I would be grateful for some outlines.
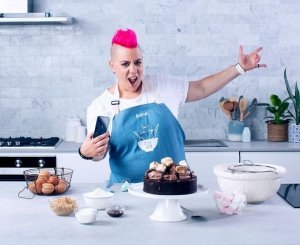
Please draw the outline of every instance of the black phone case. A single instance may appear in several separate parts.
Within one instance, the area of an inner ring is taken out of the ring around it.
[[[94,138],[100,135],[105,133],[106,131],[107,133],[108,122],[109,124],[109,119],[108,117],[98,116],[97,118],[94,134],[93,136]]]

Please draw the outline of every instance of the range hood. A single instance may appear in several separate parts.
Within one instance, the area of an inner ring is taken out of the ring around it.
[[[0,0],[0,24],[73,24],[73,18],[63,13],[54,13],[48,12],[36,13],[32,12],[33,8],[33,0]]]
[[[55,14],[48,12],[44,12],[46,13],[0,13],[0,24],[72,24],[73,22],[73,18],[65,14]]]

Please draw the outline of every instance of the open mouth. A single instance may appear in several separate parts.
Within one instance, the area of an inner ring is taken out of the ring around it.
[[[134,84],[137,80],[139,78],[135,77],[132,77],[128,78],[128,81],[132,84]]]

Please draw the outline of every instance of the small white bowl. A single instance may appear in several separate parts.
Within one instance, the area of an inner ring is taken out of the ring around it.
[[[78,222],[82,224],[90,224],[95,222],[97,217],[97,214],[98,210],[94,208],[80,208],[75,211],[75,216]]]
[[[87,207],[99,209],[105,209],[106,205],[107,207],[111,201],[114,194],[110,192],[107,192],[103,191],[100,193],[96,193],[95,191],[93,192],[83,193],[83,198],[85,203]]]

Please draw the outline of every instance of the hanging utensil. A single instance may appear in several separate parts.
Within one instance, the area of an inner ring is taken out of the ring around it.
[[[244,114],[247,106],[247,102],[245,98],[243,98],[245,97],[241,98],[239,105],[240,113],[240,121],[243,121],[244,117]]]

